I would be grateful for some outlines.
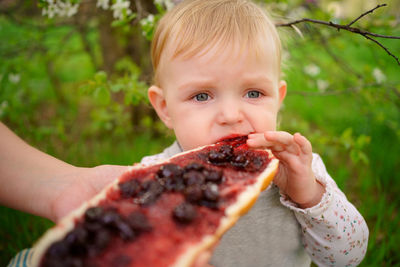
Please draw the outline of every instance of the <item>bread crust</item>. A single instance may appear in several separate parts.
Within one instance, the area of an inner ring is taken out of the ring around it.
[[[267,167],[256,179],[255,183],[246,187],[246,189],[238,195],[236,202],[228,207],[225,212],[225,215],[221,219],[220,223],[214,235],[205,235],[202,240],[196,244],[189,247],[186,250],[171,266],[176,267],[187,267],[191,266],[202,252],[206,251],[216,244],[223,234],[236,223],[237,220],[247,212],[255,202],[262,191],[267,188],[273,179],[278,169],[279,162],[268,149],[270,161]],[[41,259],[44,254],[51,244],[64,238],[75,226],[75,220],[81,218],[87,209],[98,204],[107,197],[107,193],[111,190],[117,190],[120,179],[130,172],[133,172],[139,169],[147,167],[141,164],[136,164],[128,169],[127,172],[111,183],[95,196],[91,199],[85,202],[79,207],[63,218],[52,228],[47,231],[35,244],[33,248],[32,266],[36,267],[40,265]],[[211,147],[216,145],[209,145],[192,150],[180,153],[166,160],[161,161],[156,164],[168,163],[172,159],[186,154],[195,152],[206,147]]]

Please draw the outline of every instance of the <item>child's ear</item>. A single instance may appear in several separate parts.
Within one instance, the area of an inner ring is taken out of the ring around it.
[[[164,92],[162,89],[154,85],[148,89],[148,97],[152,105],[159,117],[167,127],[171,129],[172,128],[171,119],[168,113]]]
[[[287,83],[285,81],[281,80],[279,83],[279,105],[281,105],[286,95],[287,91]]]

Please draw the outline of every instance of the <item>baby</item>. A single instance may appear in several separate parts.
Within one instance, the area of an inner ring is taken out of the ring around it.
[[[156,30],[152,45],[152,58],[154,70],[154,85],[147,90],[150,102],[165,125],[174,131],[177,141],[160,154],[143,158],[142,163],[151,164],[180,152],[213,143],[225,137],[235,135],[248,135],[247,145],[252,148],[269,148],[280,161],[279,171],[272,186],[262,193],[254,206],[231,230],[226,233],[214,251],[210,263],[217,266],[310,266],[311,260],[319,266],[354,266],[360,263],[366,252],[368,236],[368,228],[362,216],[339,189],[327,172],[321,158],[312,152],[312,147],[307,138],[298,133],[294,134],[276,130],[278,113],[287,91],[287,86],[280,76],[281,46],[279,36],[273,23],[261,8],[247,0],[188,0],[178,5],[162,18]]]

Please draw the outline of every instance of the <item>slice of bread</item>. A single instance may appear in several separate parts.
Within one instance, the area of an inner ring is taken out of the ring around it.
[[[264,157],[263,169],[246,172],[245,168],[238,168],[225,164],[217,164],[214,166],[203,156],[208,154],[212,151],[216,151],[226,144],[222,143],[218,143],[193,150],[181,153],[169,159],[152,166],[146,167],[138,164],[129,169],[125,174],[105,188],[97,195],[90,200],[84,203],[77,209],[64,218],[55,226],[46,232],[44,236],[34,245],[33,266],[43,266],[43,258],[47,255],[46,253],[52,245],[64,239],[85,217],[85,213],[89,208],[101,205],[113,194],[117,194],[120,190],[120,184],[126,181],[130,177],[134,177],[139,173],[143,174],[147,171],[153,178],[151,179],[157,179],[156,169],[157,170],[164,165],[173,163],[179,165],[182,163],[182,168],[189,162],[196,161],[206,165],[212,169],[215,168],[223,172],[225,179],[218,187],[225,187],[225,191],[229,191],[229,189],[240,185],[240,190],[229,203],[224,206],[223,211],[215,228],[210,232],[201,233],[200,237],[192,241],[180,245],[180,249],[176,250],[174,247],[166,248],[171,250],[173,254],[167,263],[154,262],[153,266],[191,266],[202,252],[211,248],[229,228],[233,226],[237,220],[249,210],[255,202],[261,191],[267,188],[277,171],[279,162],[270,151],[264,150],[253,150],[251,156]],[[253,180],[251,183],[244,183],[243,180],[235,180],[235,175],[244,175],[244,173]],[[239,148],[236,153],[241,153],[244,155],[250,155],[247,149]],[[151,250],[151,240],[149,246],[145,253],[159,253]],[[135,264],[141,259],[137,259],[136,263],[128,264],[125,266],[137,266],[141,264]],[[207,216],[201,217],[195,220],[207,220]],[[131,205],[140,208],[138,204],[134,204],[134,201],[130,201]],[[171,229],[171,236],[173,231],[180,231],[175,229]],[[170,235],[159,238],[170,238]],[[105,249],[112,249],[112,245]],[[157,224],[153,226],[157,230]],[[226,173],[226,169],[231,170]],[[163,221],[156,222],[162,224]],[[157,205],[157,202],[151,205]],[[187,224],[186,228],[191,226]],[[212,208],[210,212],[214,212]]]

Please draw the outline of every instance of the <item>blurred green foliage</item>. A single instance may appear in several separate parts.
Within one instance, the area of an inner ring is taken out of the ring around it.
[[[79,11],[74,17],[49,19],[41,15],[41,9],[31,2],[22,0],[15,3],[7,1],[0,5],[0,120],[32,145],[60,159],[79,166],[93,166],[101,164],[131,164],[140,160],[143,156],[156,153],[173,141],[174,137],[159,121],[147,102],[147,89],[151,82],[149,46],[155,23],[165,11],[162,5],[143,0],[141,10],[135,8],[132,1],[133,13],[122,20],[113,21],[110,12],[97,10],[94,3],[82,3]],[[288,94],[280,116],[280,129],[304,134],[313,143],[313,150],[322,156],[332,177],[367,220],[370,231],[368,252],[361,266],[400,266],[397,243],[400,238],[399,224],[400,162],[398,154],[400,150],[400,67],[393,58],[373,42],[355,34],[305,22],[293,28],[279,28],[284,45],[284,78],[288,84]],[[314,1],[259,1],[267,5],[277,21],[288,21],[305,17],[346,24],[373,5],[375,1]],[[52,224],[46,220],[0,206],[0,265],[4,265],[17,251],[29,246]],[[400,5],[388,0],[388,6],[364,17],[353,26],[381,34],[400,36]],[[400,40],[379,39],[391,52],[400,57]],[[357,5],[356,9],[348,7],[352,3]]]

